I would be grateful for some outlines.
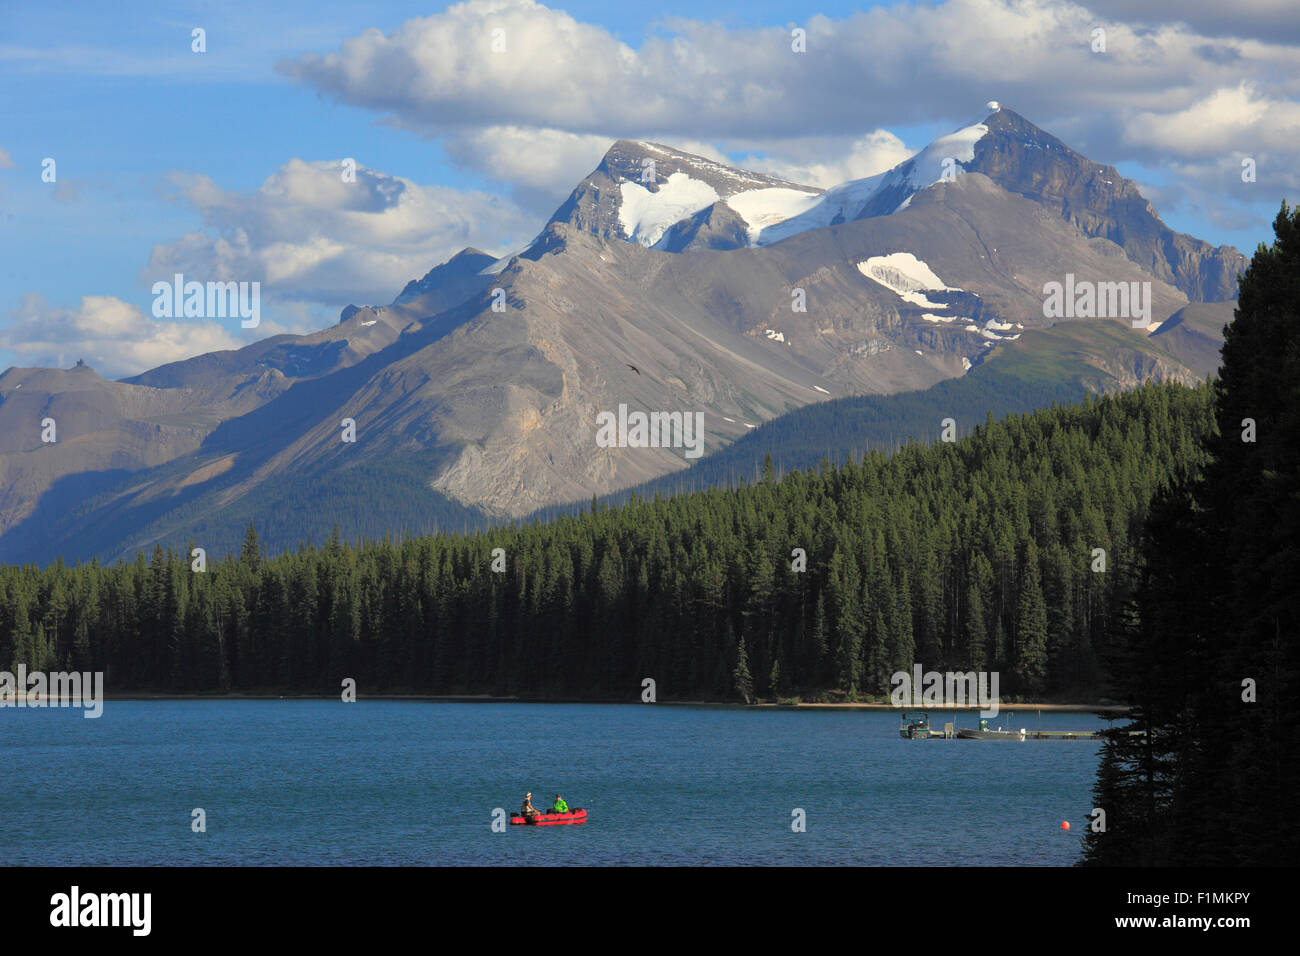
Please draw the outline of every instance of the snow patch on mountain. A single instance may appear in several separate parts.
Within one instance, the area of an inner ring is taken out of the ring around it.
[[[976,143],[989,132],[988,127],[981,123],[965,127],[933,141],[912,159],[898,167],[898,178],[915,192],[940,181],[944,178],[945,170],[951,168],[954,176],[961,171],[956,164],[964,164],[973,161]],[[945,165],[949,159],[954,162]]]
[[[951,169],[950,179],[962,172],[961,165],[973,161],[976,143],[990,131],[984,123],[976,123],[936,139],[914,156],[886,172],[841,184],[827,190],[794,215],[761,229],[758,236],[750,241],[760,245],[767,245],[811,229],[821,228],[856,219],[876,195],[892,189],[900,189],[907,193],[892,211],[897,212],[908,208],[915,193],[944,179],[946,170]]]
[[[501,273],[509,264],[511,260],[525,251],[529,247],[524,247],[499,258],[479,271],[478,275],[496,275]]]
[[[619,183],[621,198],[618,211],[619,221],[626,237],[647,247],[654,246],[671,226],[719,201],[719,195],[713,187],[682,172],[673,172],[655,193],[635,181]]]
[[[720,163],[705,157],[684,152],[665,145],[636,140],[633,144],[643,152],[690,166],[701,176],[713,180],[713,185],[724,198],[755,187],[770,187],[773,182],[784,182],[779,178]]]
[[[958,288],[947,286],[924,261],[910,253],[899,252],[883,256],[873,257],[858,263],[858,269],[865,276],[893,291],[908,303],[925,309],[944,310],[950,307],[946,304],[932,301],[922,293],[926,291],[964,291]]]
[[[864,276],[886,287],[911,304],[930,309],[948,309],[946,304],[933,302],[923,295],[923,291],[963,291],[946,285],[923,260],[910,253],[899,252],[883,256],[872,257],[857,264],[858,269]]]
[[[755,241],[756,245],[767,245],[811,229],[821,228],[853,219],[876,192],[887,172],[863,179],[850,181],[833,187],[818,195],[810,197],[813,201],[796,215],[762,229]]]
[[[780,223],[800,215],[818,203],[820,194],[782,187],[770,187],[740,192],[726,199],[725,203],[748,224],[748,238],[751,245],[757,245],[765,231]]]

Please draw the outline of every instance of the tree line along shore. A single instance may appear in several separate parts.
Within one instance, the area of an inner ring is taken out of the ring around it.
[[[1114,645],[1139,576],[1137,548],[1150,500],[1157,490],[1192,475],[1205,462],[1200,439],[1212,429],[1211,389],[1162,384],[982,425],[954,444],[915,445],[777,478],[770,472],[756,485],[636,502],[527,526],[354,544],[333,537],[323,545],[268,557],[250,526],[242,549],[193,572],[188,551],[154,550],[130,563],[0,567],[0,658],[38,670],[104,670],[109,691],[175,693],[263,691],[332,695],[346,677],[370,693],[467,694],[636,700],[649,677],[660,699],[852,701],[889,696],[891,675],[920,663],[929,671],[999,671],[1002,695],[1031,699],[1098,700],[1110,695],[1103,660]]]

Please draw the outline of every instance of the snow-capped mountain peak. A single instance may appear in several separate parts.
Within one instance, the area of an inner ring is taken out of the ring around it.
[[[679,252],[691,247],[732,248],[770,244],[801,232],[905,208],[916,192],[942,180],[955,178],[974,157],[976,144],[990,131],[985,122],[975,122],[938,138],[912,157],[885,173],[843,183],[826,190],[743,169],[657,143],[631,140],[615,141],[596,169],[578,186],[550,222],[564,221],[607,239],[623,239],[664,251]],[[994,113],[1001,107],[990,102]]]
[[[736,204],[718,212],[718,227],[736,228],[744,239],[731,245],[748,245],[751,216],[757,233],[762,224],[789,216],[822,192],[819,188],[797,184],[769,175],[735,167],[660,144],[620,139],[612,145],[597,168],[577,187],[550,222],[566,222],[604,238],[627,240],[670,251],[681,251],[681,237],[688,230],[694,238],[703,224],[697,222],[694,229],[674,228],[689,225],[694,216],[712,220],[711,209],[719,203]]]
[[[940,181],[955,179],[974,158],[976,145],[990,130],[983,121],[962,127],[936,139],[915,155],[884,173],[844,183],[827,190],[816,204],[800,214],[762,230],[755,243],[765,245],[814,228],[819,228],[869,216],[887,214],[907,207],[917,192]]]
[[[1157,262],[1156,274],[1198,300],[1221,300],[1233,296],[1239,253],[1214,250],[1197,240],[1172,234],[1134,184],[1112,168],[1091,161],[994,99],[981,118],[941,136],[889,171],[822,189],[743,169],[654,142],[617,140],[597,167],[574,191],[548,224],[562,222],[610,241],[629,241],[660,251],[678,253],[702,248],[724,250],[770,245],[808,231],[909,210],[916,194],[973,171],[987,176],[997,188],[1029,198],[1059,212],[1090,236],[1107,238],[1120,244],[1136,262]],[[1082,220],[1069,211],[1085,207],[1094,211]],[[510,257],[505,257],[483,272],[501,271]],[[546,228],[530,248],[548,240]],[[1198,263],[1213,259],[1213,266],[1204,272]]]
[[[897,180],[916,191],[947,178],[954,178],[964,164],[971,162],[975,154],[975,144],[989,132],[988,127],[981,122],[960,129],[938,138],[925,147],[920,153],[897,168]],[[886,184],[892,177],[887,173]]]

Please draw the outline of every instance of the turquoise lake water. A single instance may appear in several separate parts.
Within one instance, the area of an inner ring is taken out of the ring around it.
[[[362,701],[350,704],[333,701],[109,701],[96,721],[73,709],[1,709],[0,858],[8,865],[333,865],[451,864],[1071,865],[1079,858],[1101,746],[1095,742],[906,741],[899,738],[897,713],[670,706]],[[591,815],[582,826],[491,828],[495,807],[514,812],[528,789],[543,809],[556,792]],[[1092,714],[1018,712],[992,721],[1017,727],[1088,730],[1106,726]],[[207,833],[191,831],[193,809],[206,811]],[[805,810],[806,831],[792,831],[794,809]],[[957,714],[957,726],[975,726],[975,713]],[[934,713],[934,727],[954,717]]]

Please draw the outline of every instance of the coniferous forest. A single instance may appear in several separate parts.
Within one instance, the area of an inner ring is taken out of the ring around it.
[[[1138,576],[1141,530],[1152,496],[1195,475],[1205,457],[1201,441],[1213,427],[1209,386],[1151,385],[1126,394],[989,422],[962,438],[775,477],[771,468],[756,485],[635,502],[523,527],[352,545],[338,540],[276,556],[264,554],[251,525],[241,552],[194,572],[189,552],[140,554],[133,563],[0,567],[0,660],[43,670],[104,670],[108,691],[336,693],[346,677],[364,691],[636,699],[650,677],[661,699],[854,699],[888,692],[891,673],[912,668],[1000,671],[1003,697],[1093,699],[1109,693],[1102,663],[1118,641]]]

